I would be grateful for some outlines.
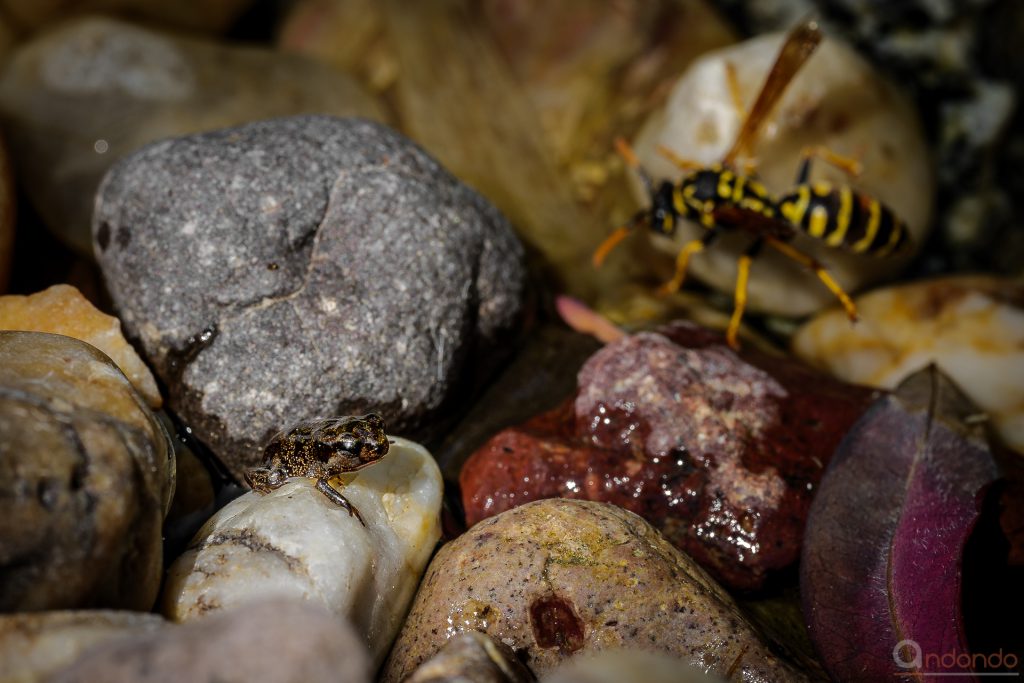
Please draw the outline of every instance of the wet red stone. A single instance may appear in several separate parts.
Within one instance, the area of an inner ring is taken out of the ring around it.
[[[578,498],[614,503],[643,516],[726,585],[743,590],[758,589],[771,572],[796,561],[810,499],[824,467],[844,434],[872,400],[874,392],[834,380],[797,362],[749,350],[737,356],[713,333],[681,322],[653,333],[634,335],[601,350],[580,370],[578,395],[557,408],[495,435],[468,460],[459,476],[468,525],[531,500],[552,497]]]

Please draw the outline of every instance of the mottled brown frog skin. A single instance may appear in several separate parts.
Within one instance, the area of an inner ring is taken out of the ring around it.
[[[245,472],[245,481],[256,491],[265,494],[283,485],[289,477],[304,477],[314,480],[317,488],[333,502],[343,508],[365,525],[362,517],[356,508],[335,488],[342,485],[337,479],[342,475],[357,471],[380,460],[389,450],[384,421],[379,415],[369,414],[361,417],[320,418],[304,421],[274,436],[265,448],[263,467],[253,468]]]

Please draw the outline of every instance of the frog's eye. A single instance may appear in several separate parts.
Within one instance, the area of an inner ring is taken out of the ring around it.
[[[267,485],[273,488],[281,487],[285,482],[287,478],[284,471],[279,469],[273,469],[267,476]]]
[[[343,450],[349,453],[358,453],[360,443],[355,437],[347,436],[338,441],[338,447]]]

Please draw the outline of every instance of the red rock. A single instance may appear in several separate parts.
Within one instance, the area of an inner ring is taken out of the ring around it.
[[[598,351],[580,370],[577,396],[557,408],[495,435],[466,462],[459,477],[468,525],[531,500],[554,497],[579,498],[616,504],[643,516],[726,585],[741,590],[758,589],[771,572],[791,565],[798,557],[807,510],[822,471],[842,437],[876,395],[872,390],[834,380],[793,360],[749,350],[736,354],[715,334],[687,323],[677,323],[656,331],[629,336]]]

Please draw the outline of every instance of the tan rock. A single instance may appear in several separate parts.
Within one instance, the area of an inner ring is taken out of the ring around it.
[[[642,518],[614,505],[566,499],[549,499],[529,503],[484,520],[439,550],[428,568],[402,630],[381,675],[383,683],[401,682],[422,662],[435,654],[452,636],[465,631],[480,631],[516,650],[535,676],[543,676],[570,658],[606,650],[635,647],[668,655],[731,681],[804,681],[805,677],[772,654],[726,592],[688,557],[672,546]]]
[[[65,335],[88,343],[102,351],[113,360],[152,409],[158,409],[162,403],[153,375],[134,349],[123,336],[119,320],[98,310],[74,287],[67,285],[55,285],[45,290],[29,296],[12,295],[0,296],[0,330],[13,330],[43,332]]]
[[[36,332],[0,331],[0,577],[0,611],[97,608],[151,609],[162,577],[162,522],[173,494],[175,461],[169,436],[121,371],[97,348],[70,337]]]
[[[861,321],[853,326],[838,310],[820,314],[798,330],[792,341],[793,351],[803,359],[847,381],[890,389],[914,372],[934,362],[989,416],[1005,443],[1024,454],[1024,281],[984,276],[956,276],[924,281],[874,291],[856,299]]]

